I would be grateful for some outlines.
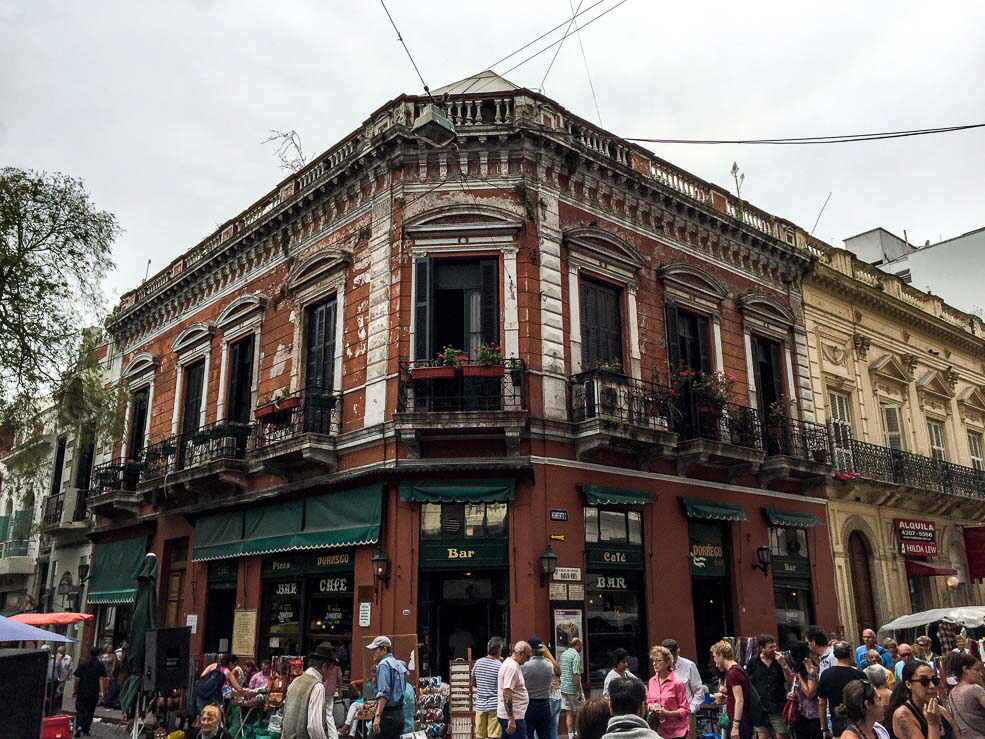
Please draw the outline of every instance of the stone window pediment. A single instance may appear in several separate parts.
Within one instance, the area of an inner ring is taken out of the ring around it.
[[[977,386],[969,386],[961,391],[957,396],[958,405],[962,416],[965,420],[973,421],[981,425],[985,422],[985,391],[981,388]]]
[[[787,340],[791,330],[796,323],[796,318],[791,310],[780,302],[768,296],[757,293],[749,293],[739,298],[739,307],[748,329],[758,334],[781,341]]]
[[[589,226],[564,230],[563,240],[575,260],[586,266],[598,269],[604,274],[618,275],[627,280],[633,279],[637,272],[645,267],[645,260],[629,242],[597,226]]]
[[[909,384],[912,380],[912,370],[899,359],[891,354],[886,353],[882,355],[869,364],[869,371],[871,375],[885,381],[898,386],[904,386]]]
[[[344,274],[345,269],[351,264],[351,253],[341,249],[326,249],[316,252],[300,262],[292,269],[287,279],[287,285],[289,289],[296,290],[309,284],[335,274]]]
[[[122,374],[125,379],[132,380],[145,374],[154,372],[160,364],[160,357],[156,355],[144,352],[133,357],[124,369]]]
[[[720,309],[721,304],[728,296],[728,291],[722,283],[704,270],[689,264],[678,263],[662,266],[657,269],[657,276],[663,283],[665,292],[677,302],[706,310],[716,314]]]
[[[942,373],[934,370],[928,370],[917,380],[916,385],[922,406],[925,410],[945,415],[949,413],[951,406],[950,402],[954,394]]]
[[[188,352],[208,345],[216,331],[216,328],[214,324],[203,322],[197,322],[190,325],[180,332],[172,344],[172,350],[177,354]]]
[[[268,297],[260,293],[241,296],[233,300],[222,312],[216,320],[216,326],[220,329],[226,329],[244,322],[262,313],[265,309],[268,302]]]
[[[520,215],[505,209],[487,205],[473,204],[475,205],[452,205],[429,209],[405,221],[403,228],[405,234],[415,240],[425,240],[466,239],[465,244],[473,240],[480,241],[495,237],[506,237],[510,240],[524,227],[524,220]]]

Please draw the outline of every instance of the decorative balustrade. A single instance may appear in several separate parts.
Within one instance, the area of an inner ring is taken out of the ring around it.
[[[525,409],[526,368],[523,360],[510,358],[495,364],[479,364],[466,361],[457,366],[446,366],[430,361],[401,362],[398,387],[397,412],[402,413],[433,413],[475,411],[517,411]]]
[[[672,401],[670,388],[655,383],[633,379],[623,374],[601,369],[592,369],[573,376],[569,383],[570,414],[572,421],[577,422],[597,418],[616,421],[656,430],[672,431],[679,425],[675,420],[677,409]]]
[[[219,460],[241,460],[245,458],[247,442],[253,431],[252,424],[221,421],[204,425],[193,432],[165,438],[147,447],[141,469],[141,481],[146,482],[176,472]]]
[[[58,526],[61,523],[63,514],[65,499],[65,492],[50,495],[45,499],[42,521],[44,527]]]
[[[0,557],[4,558],[19,557],[26,557],[31,556],[34,548],[33,543],[28,540],[8,540],[2,544],[2,553],[0,553]]]
[[[258,409],[257,420],[253,430],[252,445],[253,449],[261,450],[279,442],[295,438],[303,434],[335,435],[341,431],[342,403],[341,397],[336,393],[315,387],[303,389],[295,396]]]

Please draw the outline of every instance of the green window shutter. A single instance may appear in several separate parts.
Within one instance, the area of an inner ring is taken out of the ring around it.
[[[33,509],[23,509],[15,512],[13,517],[10,534],[10,540],[17,541],[27,540],[31,538],[31,526],[33,514]]]
[[[7,538],[9,531],[10,521],[10,517],[6,516],[0,516],[0,543],[5,542]]]

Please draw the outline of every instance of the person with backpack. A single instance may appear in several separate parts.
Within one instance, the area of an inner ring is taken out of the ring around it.
[[[219,661],[206,666],[195,685],[195,698],[196,716],[200,715],[205,706],[212,704],[220,706],[224,705],[224,694],[227,683],[231,691],[239,695],[245,695],[249,692],[241,687],[233,671],[238,663],[237,655],[226,654],[221,656]]]
[[[763,712],[758,693],[752,686],[744,671],[735,661],[733,646],[724,640],[713,645],[710,650],[716,669],[725,674],[724,691],[728,722],[727,737],[734,739],[753,739],[755,726],[763,723]]]

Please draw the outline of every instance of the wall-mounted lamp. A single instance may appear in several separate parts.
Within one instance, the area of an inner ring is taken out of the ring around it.
[[[756,548],[756,554],[758,562],[757,564],[753,564],[753,569],[761,569],[765,576],[767,575],[770,567],[772,554],[770,546],[761,546]]]
[[[540,557],[540,579],[542,587],[552,577],[556,570],[558,557],[553,551],[549,543]]]
[[[378,547],[371,560],[373,566],[374,578],[378,581],[382,581],[385,587],[389,587],[390,575],[390,560],[386,556],[381,547]]]
[[[956,576],[952,575],[947,578],[946,583],[948,587],[953,588],[957,588],[960,584],[960,579]]]
[[[90,565],[87,563],[81,562],[83,563],[79,563],[77,570],[79,579],[79,583],[80,587],[86,582],[89,576],[90,569]]]

